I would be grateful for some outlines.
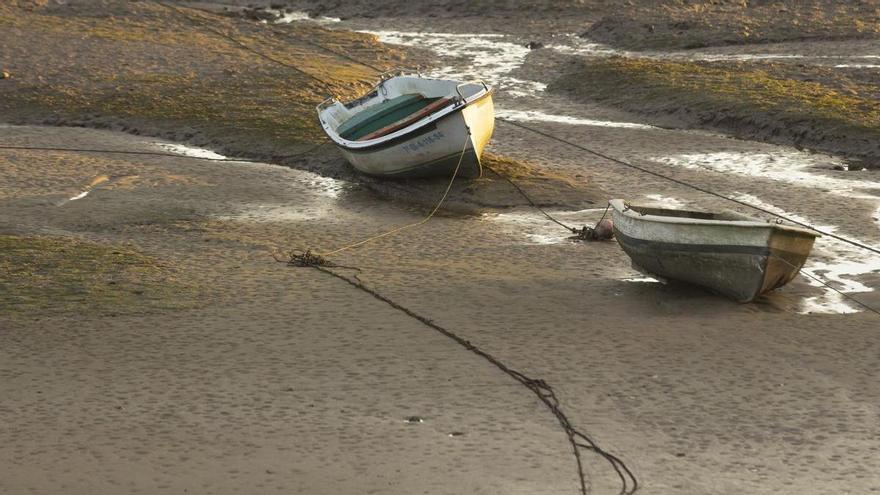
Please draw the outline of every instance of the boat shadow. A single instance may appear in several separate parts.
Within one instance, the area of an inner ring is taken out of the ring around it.
[[[649,277],[634,277],[627,279],[618,279],[613,287],[615,296],[629,300],[630,305],[642,308],[653,308],[660,314],[670,314],[687,313],[697,315],[716,315],[720,316],[740,314],[803,314],[809,312],[810,302],[824,294],[819,289],[801,281],[794,281],[790,285],[763,295],[749,303],[741,303],[703,287],[677,281],[658,281]]]

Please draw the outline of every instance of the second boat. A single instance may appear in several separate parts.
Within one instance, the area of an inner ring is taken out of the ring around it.
[[[750,302],[767,292],[785,285],[796,276],[808,257],[817,236],[815,232],[800,228],[761,221],[732,212],[715,213],[632,205],[620,199],[610,200],[612,211],[614,234],[618,242],[638,270],[665,278],[696,284],[730,297],[740,302]]]

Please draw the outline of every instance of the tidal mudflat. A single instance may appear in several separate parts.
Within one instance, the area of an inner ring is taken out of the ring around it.
[[[446,181],[385,182],[357,175],[321,137],[312,109],[331,92],[344,97],[366,89],[378,70],[420,66],[426,74],[483,78],[497,86],[497,125],[487,162],[501,174],[454,185],[449,202],[427,225],[334,256],[334,270],[450,330],[517,370],[552,385],[570,422],[627,463],[640,481],[640,493],[869,493],[880,489],[876,404],[880,402],[877,315],[803,276],[755,304],[738,304],[697,289],[638,274],[615,242],[579,243],[520,198],[503,177],[522,185],[547,212],[577,227],[597,222],[611,196],[664,206],[749,210],[603,160],[505,122],[513,121],[870,245],[880,245],[880,199],[870,143],[839,138],[823,149],[821,131],[786,137],[758,106],[794,104],[760,88],[774,79],[846,97],[798,115],[817,131],[841,101],[849,113],[833,121],[871,135],[877,106],[869,98],[877,83],[870,57],[880,55],[873,32],[826,1],[800,19],[816,21],[801,30],[783,11],[777,24],[756,21],[768,7],[736,12],[734,6],[664,7],[674,21],[661,25],[642,2],[631,2],[633,26],[593,2],[537,2],[530,12],[489,1],[491,8],[401,1],[398,17],[371,14],[366,3],[289,2],[271,9],[242,8],[236,2],[170,3],[185,14],[153,2],[14,2],[0,6],[0,70],[9,74],[0,84],[0,284],[0,493],[529,493],[580,493],[575,460],[556,419],[529,389],[435,330],[335,277],[275,261],[291,249],[325,251],[422,218],[443,192]],[[866,304],[880,306],[880,270],[875,257],[831,238],[820,238],[805,271]],[[718,92],[692,102],[685,95],[696,86],[752,79],[754,120],[725,128],[728,110]],[[618,493],[618,479],[604,459],[585,452],[582,458],[592,493]],[[689,101],[706,119],[664,111],[670,94]],[[615,95],[608,88],[631,70],[640,74],[628,93]],[[592,93],[576,84],[583,69],[606,89]],[[746,22],[752,39],[729,26]],[[301,74],[259,54],[305,70]],[[322,88],[307,73],[332,82]]]

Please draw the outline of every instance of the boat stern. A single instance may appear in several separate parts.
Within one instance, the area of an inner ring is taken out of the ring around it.
[[[774,228],[768,241],[769,253],[764,271],[764,275],[760,292],[764,293],[783,286],[795,278],[805,263],[811,251],[817,235],[800,229],[788,229]]]

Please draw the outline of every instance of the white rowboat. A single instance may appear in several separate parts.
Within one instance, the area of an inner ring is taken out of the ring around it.
[[[761,295],[786,284],[795,277],[805,262],[818,235],[810,230],[760,221],[733,212],[717,213],[657,208],[631,205],[620,199],[610,200],[615,237],[636,268],[644,272],[665,278],[699,285],[742,302],[751,302]]]
[[[491,87],[482,82],[465,82],[409,76],[395,76],[381,81],[367,94],[348,102],[329,99],[317,106],[318,117],[324,131],[356,169],[368,175],[397,178],[406,178],[451,175],[460,159],[459,177],[479,177],[482,173],[480,157],[494,130],[494,112]]]

